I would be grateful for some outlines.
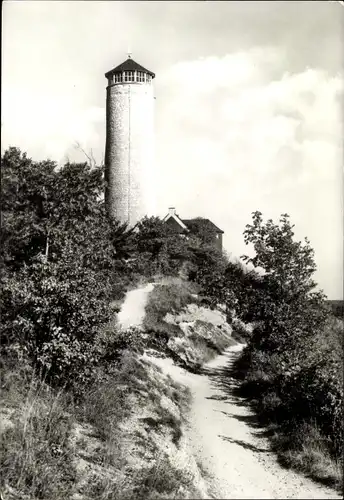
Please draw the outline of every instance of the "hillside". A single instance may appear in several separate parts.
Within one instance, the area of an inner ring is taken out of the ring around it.
[[[216,337],[224,346],[232,343],[228,327],[221,338],[220,332],[225,325],[222,314],[192,305],[194,307],[169,313],[167,324],[179,323],[181,329],[177,338],[175,329],[166,352],[161,345],[135,353],[129,350],[124,352],[120,363],[103,381],[99,382],[85,394],[82,404],[75,406],[62,393],[54,394],[44,382],[40,382],[30,373],[20,373],[13,367],[5,367],[5,391],[1,413],[3,489],[4,498],[44,498],[70,498],[74,500],[86,500],[96,497],[101,499],[154,498],[208,498],[208,485],[202,469],[193,454],[185,432],[191,400],[190,391],[186,386],[175,381],[148,358],[153,354],[165,358],[171,351],[183,366],[199,364],[217,354],[218,348],[206,347],[211,332],[218,332]],[[118,324],[118,331],[131,329],[134,335],[146,338],[148,331],[144,328],[145,308],[150,310],[149,294],[155,285],[150,284],[127,293],[117,317],[111,324]],[[171,279],[168,284],[158,286],[184,289],[190,300],[197,300],[188,291],[188,286],[178,279]],[[186,345],[172,342],[178,338],[182,339],[183,328],[191,328]],[[21,445],[30,446],[29,456],[21,451]],[[170,302],[171,311],[179,306]],[[201,324],[198,331],[197,321]]]
[[[60,168],[50,160],[35,162],[17,148],[9,148],[2,157],[2,184],[1,363],[2,380],[1,441],[1,492],[4,499],[38,500],[160,498],[203,498],[217,491],[233,494],[278,497],[300,491],[309,499],[319,494],[328,499],[328,487],[342,489],[343,449],[343,320],[334,316],[313,278],[316,268],[313,250],[308,240],[296,242],[289,214],[282,214],[277,223],[255,211],[243,234],[245,243],[254,247],[254,256],[235,261],[209,243],[205,229],[187,238],[176,237],[158,217],[144,217],[134,229],[107,216],[103,200],[104,168],[67,163]],[[279,480],[286,478],[285,489],[265,469],[270,468]],[[245,481],[246,464],[255,493]],[[264,433],[259,445],[251,431]],[[266,468],[255,459],[266,455]],[[264,476],[270,480],[265,490],[260,479]],[[198,429],[199,438],[193,437],[190,429]],[[232,468],[236,456],[239,468]],[[205,419],[212,423],[207,430]]]

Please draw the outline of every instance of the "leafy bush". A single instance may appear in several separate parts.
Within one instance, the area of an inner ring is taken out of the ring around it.
[[[232,330],[233,330],[232,337],[236,340],[241,343],[245,343],[251,338],[252,332],[250,327],[239,319],[235,319],[235,320],[231,322]]]
[[[287,215],[282,215],[279,225],[275,225],[271,219],[264,224],[260,211],[253,214],[253,224],[246,227],[245,240],[247,244],[253,244],[256,253],[252,258],[244,257],[246,261],[264,270],[249,301],[251,305],[251,316],[257,324],[240,359],[236,362],[235,371],[243,380],[242,389],[251,399],[264,420],[279,424],[280,434],[289,437],[277,442],[284,443],[283,454],[299,438],[295,435],[300,427],[314,429],[322,436],[322,449],[327,449],[326,454],[335,461],[343,455],[343,424],[341,419],[343,408],[343,375],[342,370],[343,348],[342,325],[330,317],[323,292],[313,292],[316,285],[312,278],[315,269],[314,254],[307,239],[304,243],[293,241],[293,231]],[[302,439],[302,446],[307,447],[307,433]],[[313,467],[313,475],[320,478],[321,474]]]
[[[95,273],[79,266],[66,256],[65,260],[58,263],[36,262],[4,280],[2,302],[3,315],[2,336],[8,347],[7,353],[16,345],[36,363],[48,380],[65,384],[70,378],[81,383],[89,376],[97,354],[93,349],[95,335],[99,326],[109,320],[109,309],[97,282]],[[67,281],[63,276],[68,276]]]
[[[144,217],[137,225],[135,235],[135,240],[136,248],[135,259],[133,264],[135,269],[141,276],[152,277],[158,274],[168,276],[178,276],[179,273],[185,262],[189,260],[189,251],[185,240],[177,235],[158,217]]]
[[[1,302],[2,318],[1,331],[2,339],[1,354],[5,362],[17,366],[17,372],[29,372],[34,382],[29,392],[25,414],[19,414],[25,392],[23,383],[17,395],[8,390],[8,405],[19,410],[14,423],[5,432],[2,460],[3,484],[13,496],[27,495],[31,498],[70,498],[75,475],[70,452],[71,425],[70,414],[95,427],[104,445],[97,458],[105,464],[119,468],[123,465],[119,441],[120,432],[118,424],[128,415],[131,392],[142,393],[136,378],[145,380],[147,372],[133,357],[133,353],[141,353],[146,341],[140,330],[119,331],[113,317],[112,300],[118,306],[126,291],[140,280],[160,275],[178,276],[181,272],[187,275],[190,266],[202,265],[195,256],[200,243],[178,238],[157,218],[144,218],[134,231],[107,216],[103,199],[103,168],[92,168],[88,165],[67,163],[60,168],[52,161],[35,162],[17,148],[9,148],[2,157],[2,177],[3,197],[1,226],[2,288]],[[173,309],[179,309],[195,299],[191,296],[195,290],[177,280],[159,290],[159,308],[152,304],[148,312],[151,328],[155,329],[161,341],[166,333],[160,330],[162,317]],[[166,477],[173,485],[150,485],[145,473],[137,479],[138,489],[150,495],[159,490],[162,496],[178,487],[180,479],[171,477],[176,473],[167,462]],[[180,422],[163,414],[160,424],[172,428],[176,444],[181,437]],[[118,497],[119,489],[113,495],[106,485],[101,498]],[[18,373],[6,379],[5,385],[20,383]],[[159,397],[159,390],[151,390],[148,395],[153,399]]]
[[[50,383],[66,385],[82,385],[92,378],[95,367],[99,361],[100,354],[95,342],[97,332],[111,317],[109,303],[114,293],[112,285],[117,279],[123,289],[126,284],[123,277],[127,272],[126,260],[132,249],[132,232],[116,221],[107,219],[104,202],[99,198],[103,191],[103,168],[92,169],[86,164],[66,164],[60,169],[52,162],[34,162],[15,148],[10,148],[4,154],[2,160],[3,200],[2,236],[2,257],[5,265],[2,275],[2,289],[1,306],[3,318],[1,329],[3,341],[2,350],[3,354],[29,358]]]

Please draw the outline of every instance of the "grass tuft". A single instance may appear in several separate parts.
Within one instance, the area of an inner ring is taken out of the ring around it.
[[[271,439],[273,448],[278,454],[280,463],[289,468],[293,468],[318,481],[328,486],[340,488],[342,483],[343,467],[341,461],[332,457],[329,452],[329,448],[327,440],[323,435],[315,422],[302,422],[295,425],[293,432],[284,432],[280,427],[273,434]]]
[[[6,373],[6,389],[4,397],[4,407],[13,408],[10,423],[4,430],[1,437],[2,450],[0,459],[1,469],[1,489],[16,492],[15,494],[26,495],[30,498],[45,499],[54,499],[69,498],[71,494],[76,475],[73,463],[70,442],[72,426],[70,401],[67,400],[63,391],[57,392],[53,390],[31,372],[31,381],[27,377],[29,370],[24,373],[19,369],[17,373]],[[26,388],[27,394],[23,405],[13,406],[19,399]]]

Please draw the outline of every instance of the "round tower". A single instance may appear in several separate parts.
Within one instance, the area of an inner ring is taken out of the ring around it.
[[[138,64],[129,56],[127,60],[104,75],[108,79],[106,110],[106,135],[105,158],[106,177],[105,200],[109,215],[132,226],[145,215],[153,215],[155,210],[154,167],[154,98],[152,81],[156,75]]]

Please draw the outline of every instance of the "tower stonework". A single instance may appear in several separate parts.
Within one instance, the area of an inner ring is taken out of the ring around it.
[[[108,81],[106,109],[106,136],[105,159],[106,178],[105,199],[106,205],[109,215],[132,226],[145,215],[153,215],[155,211],[154,162],[154,98],[152,81],[155,74],[139,65],[129,57],[125,62],[105,74]]]

